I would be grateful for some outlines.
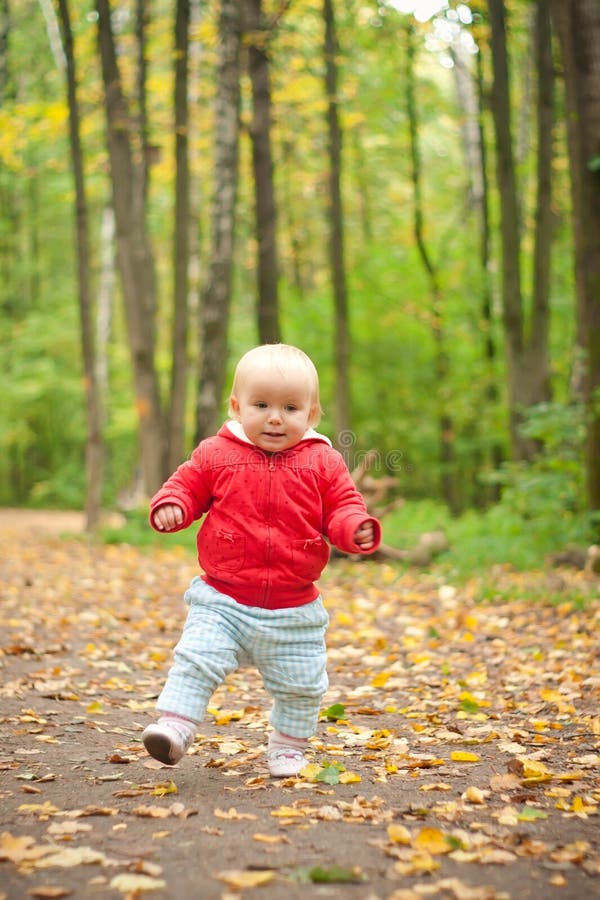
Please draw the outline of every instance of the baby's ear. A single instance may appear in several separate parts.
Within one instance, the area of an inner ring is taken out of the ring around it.
[[[239,403],[236,397],[232,394],[229,399],[229,404],[228,411],[231,418],[239,418],[240,408]]]
[[[313,405],[310,410],[308,420],[309,427],[313,427],[317,425],[320,419],[320,409],[318,405]]]

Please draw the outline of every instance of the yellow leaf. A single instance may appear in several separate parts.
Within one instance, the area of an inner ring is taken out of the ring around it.
[[[426,827],[419,831],[414,840],[413,845],[416,849],[423,850],[432,855],[444,854],[450,852],[451,846],[443,832],[438,829],[430,827]]]
[[[215,807],[214,814],[217,818],[225,819],[238,820],[246,819],[249,820],[256,820],[258,816],[248,813],[239,813],[234,807],[230,807],[228,811],[225,811]]]
[[[171,810],[165,807],[141,805],[132,810],[133,815],[144,818],[165,818],[171,816]]]
[[[339,773],[339,783],[344,784],[354,783],[358,783],[362,780],[360,775],[356,773],[347,771]]]
[[[156,787],[150,792],[152,796],[162,797],[169,794],[178,793],[178,789],[172,780],[168,782],[156,785]]]
[[[104,714],[104,709],[102,703],[98,701],[94,701],[86,706],[86,712],[90,714]]]
[[[476,754],[464,751],[451,751],[451,760],[457,762],[478,762],[481,758]]]
[[[43,816],[49,816],[59,811],[58,808],[48,801],[42,804],[21,804],[16,811],[23,813],[31,813]]]
[[[251,871],[233,870],[227,870],[216,873],[216,877],[225,883],[234,890],[239,890],[257,887],[267,884],[272,881],[276,873],[272,870]]]
[[[405,845],[410,845],[412,841],[412,837],[410,831],[404,826],[400,824],[390,824],[387,828],[388,839],[393,843]]]
[[[0,860],[8,860],[14,863],[19,863],[26,860],[35,860],[51,852],[55,849],[50,845],[36,845],[33,837],[29,836],[22,836],[16,837],[5,831],[0,837]]]
[[[96,864],[107,865],[111,861],[101,852],[97,851],[90,847],[86,846],[68,848],[52,854],[40,860],[36,864],[36,868],[47,868],[54,867],[69,868],[82,865]]]
[[[304,778],[310,781],[314,781],[316,776],[323,769],[320,765],[316,763],[309,763],[301,769],[299,774]]]
[[[525,758],[521,760],[523,767],[523,777],[524,783],[542,783],[552,779],[552,775],[544,763],[534,760]]]
[[[469,786],[464,793],[463,797],[469,802],[475,804],[485,804],[485,793],[479,788],[475,786]]]
[[[415,853],[409,861],[400,861],[395,864],[394,871],[401,875],[415,875],[428,874],[440,868],[440,863],[433,858],[429,853],[425,852]]]
[[[276,817],[286,818],[297,817],[306,817],[306,810],[296,808],[287,806],[282,806],[275,810],[271,810],[270,815]]]
[[[257,833],[252,835],[252,839],[258,842],[269,844],[273,844],[290,843],[289,839],[284,835],[269,835],[261,833]]]
[[[158,890],[162,889],[166,887],[166,881],[141,874],[140,875],[124,873],[112,877],[110,884],[110,888],[124,894],[131,896],[136,896],[140,893]]]
[[[45,885],[47,886],[41,885],[41,886],[30,888],[27,895],[46,900],[57,900],[57,898],[61,898],[69,896],[73,893],[70,888],[65,888],[57,886]]]

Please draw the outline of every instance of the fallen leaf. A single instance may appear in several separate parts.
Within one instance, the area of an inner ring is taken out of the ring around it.
[[[60,898],[70,896],[73,892],[71,889],[58,886],[41,886],[34,887],[28,890],[28,895],[46,900],[54,900],[54,898]]]
[[[258,870],[254,871],[238,870],[226,870],[217,873],[213,876],[222,881],[235,891],[258,887],[269,883],[276,877],[276,872],[272,870]]]
[[[256,820],[258,816],[248,813],[239,813],[236,808],[230,806],[229,810],[225,811],[218,808],[214,809],[213,813],[215,817],[223,819],[238,820]]]
[[[124,873],[114,876],[109,883],[111,888],[135,898],[139,893],[149,892],[166,888],[166,881],[142,874],[140,875]]]

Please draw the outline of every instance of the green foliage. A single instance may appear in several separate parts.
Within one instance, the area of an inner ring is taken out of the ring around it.
[[[389,542],[405,547],[422,532],[442,525],[452,537],[448,563],[465,569],[505,559],[520,565],[540,559],[548,548],[585,533],[578,445],[582,426],[570,407],[540,409],[528,419],[529,436],[544,445],[539,458],[528,467],[505,466],[491,476],[503,489],[503,503],[484,514],[470,512],[453,521],[440,503],[439,412],[450,412],[454,438],[454,472],[460,480],[464,508],[480,498],[481,472],[491,472],[492,448],[507,448],[501,327],[497,309],[490,329],[497,349],[494,363],[486,359],[482,296],[488,276],[497,295],[497,250],[485,274],[479,258],[479,223],[472,207],[453,75],[426,39],[429,26],[418,26],[417,97],[423,176],[423,234],[438,272],[448,374],[441,385],[435,370],[436,338],[428,280],[415,244],[405,101],[405,31],[411,19],[385,4],[367,6],[351,1],[338,11],[341,121],[344,133],[343,197],[351,338],[351,437],[346,449],[351,468],[372,448],[378,456],[374,475],[393,474],[408,505],[385,522]],[[0,372],[4,396],[0,409],[0,504],[83,507],[85,426],[73,244],[73,191],[68,152],[64,75],[53,62],[40,5],[32,0],[15,5],[7,53],[8,88],[0,113]],[[334,361],[334,317],[328,258],[327,149],[322,60],[322,9],[314,0],[302,0],[283,15],[270,45],[274,102],[273,145],[278,205],[278,240],[281,263],[280,296],[284,340],[302,345],[317,363],[322,381],[323,431],[333,436],[336,375]],[[149,36],[148,115],[151,141],[159,148],[159,161],[150,170],[149,217],[160,285],[158,366],[166,396],[170,369],[172,197],[171,71],[172,5],[159,3]],[[137,423],[127,337],[116,289],[109,338],[104,503],[111,508],[138,468]],[[94,289],[98,287],[100,214],[109,194],[95,17],[75,4],[73,22],[81,91]],[[217,4],[208,3],[192,39],[201,42],[203,64],[195,75],[199,101],[191,106],[192,174],[195,194],[201,195],[198,226],[201,273],[210,231],[212,108]],[[243,128],[235,276],[228,366],[256,340],[254,213],[247,133]],[[568,397],[575,319],[568,217],[557,189],[553,276],[552,362],[556,397]],[[158,541],[193,547],[191,533],[163,536],[152,533],[144,512],[128,515],[124,529],[106,533],[106,538],[151,546]],[[119,22],[121,62],[128,87],[135,81],[134,7],[125,2]],[[512,63],[516,74],[529,49],[529,16],[517,6],[511,18]],[[190,360],[188,435],[193,433],[196,358]],[[489,200],[492,228],[498,220],[497,199],[492,189]],[[563,188],[566,169],[562,155],[554,168]],[[531,248],[524,242],[524,267],[531,270]],[[245,84],[242,114],[247,122],[248,98]],[[519,104],[520,78],[513,79]]]
[[[557,516],[563,521],[582,512],[585,507],[582,460],[585,436],[584,411],[581,404],[543,403],[529,409],[521,431],[526,438],[537,443],[540,449],[532,463],[507,463],[492,477],[503,486],[503,504],[509,507],[525,521],[533,520],[546,521],[551,525]]]

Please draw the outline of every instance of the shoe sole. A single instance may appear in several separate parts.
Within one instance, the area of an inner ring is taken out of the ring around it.
[[[143,738],[143,742],[146,749],[151,756],[162,763],[171,766],[175,765],[178,760],[174,761],[170,757],[171,749],[171,742],[164,736],[157,734],[151,734]]]

